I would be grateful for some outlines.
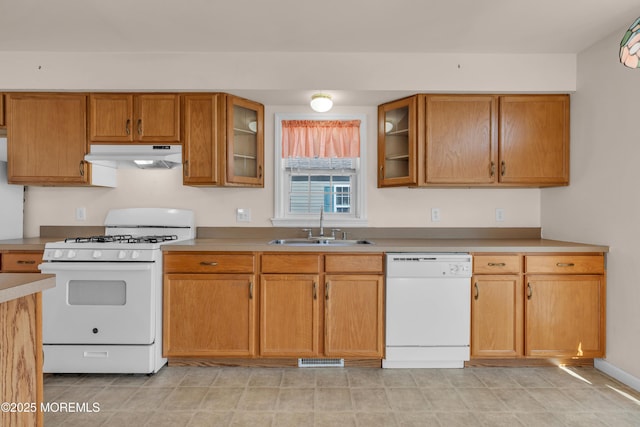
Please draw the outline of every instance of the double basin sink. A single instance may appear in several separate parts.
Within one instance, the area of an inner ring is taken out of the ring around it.
[[[374,243],[369,240],[341,240],[331,239],[315,238],[311,239],[305,238],[291,238],[287,239],[277,239],[267,242],[271,245],[290,246],[327,246],[329,247],[340,246],[373,245]]]

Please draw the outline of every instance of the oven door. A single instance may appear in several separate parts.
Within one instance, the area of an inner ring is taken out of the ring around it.
[[[160,279],[159,274],[155,272],[157,265],[152,262],[137,263],[99,262],[50,262],[39,265],[42,272],[56,275],[56,287],[43,292],[43,344],[150,344],[154,342],[155,331],[156,301],[159,297]]]

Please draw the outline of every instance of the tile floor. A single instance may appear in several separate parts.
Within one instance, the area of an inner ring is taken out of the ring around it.
[[[45,427],[65,426],[152,426],[156,427],[205,426],[367,426],[510,426],[640,426],[640,394],[592,368],[487,368],[388,370],[367,368],[250,368],[228,367],[166,367],[154,375],[46,375],[44,389],[46,402],[53,403],[51,412],[45,413]],[[63,403],[77,403],[77,412],[54,411]],[[100,412],[87,412],[83,407],[93,408],[96,402]]]

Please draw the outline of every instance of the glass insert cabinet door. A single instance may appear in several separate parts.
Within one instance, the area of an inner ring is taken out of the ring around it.
[[[416,120],[417,96],[407,98],[380,105],[378,109],[378,187],[409,185],[417,185],[416,174],[416,141],[417,125]]]
[[[262,187],[264,183],[263,158],[263,131],[264,109],[262,104],[234,96],[227,96],[227,146],[226,183]]]

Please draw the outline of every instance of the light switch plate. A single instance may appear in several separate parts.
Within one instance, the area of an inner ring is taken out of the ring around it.
[[[441,213],[439,208],[432,208],[431,211],[431,221],[434,222],[439,222],[441,218]]]
[[[500,222],[506,221],[505,220],[505,209],[501,208],[496,208],[495,211],[495,221]]]
[[[84,207],[77,207],[76,210],[75,214],[76,220],[81,221],[86,221],[86,208]]]
[[[246,208],[237,208],[236,211],[236,222],[251,222],[251,210]]]

